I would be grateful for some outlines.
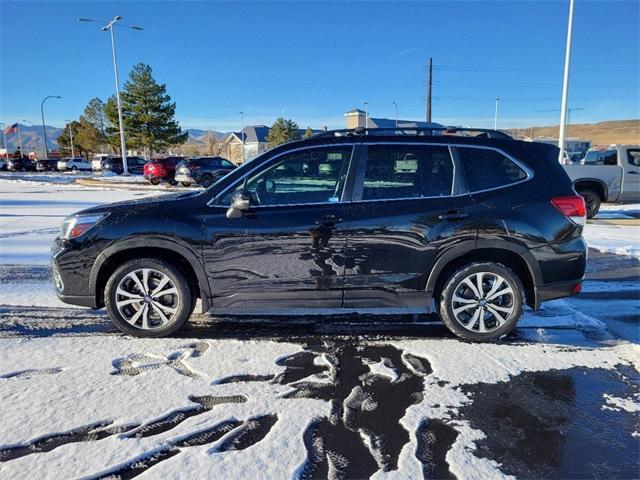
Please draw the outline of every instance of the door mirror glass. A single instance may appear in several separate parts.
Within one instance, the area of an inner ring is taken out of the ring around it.
[[[242,190],[235,193],[232,198],[231,204],[229,208],[226,213],[227,218],[231,219],[236,218],[242,217],[243,212],[249,210],[251,201],[251,197],[250,193],[244,190]]]

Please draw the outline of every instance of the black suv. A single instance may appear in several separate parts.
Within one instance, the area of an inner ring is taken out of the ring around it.
[[[96,308],[106,306],[115,324],[127,334],[149,337],[167,336],[180,328],[190,316],[199,296],[204,313],[220,309],[281,308],[332,308],[395,307],[437,311],[449,330],[462,338],[479,341],[495,339],[513,330],[526,304],[536,309],[543,301],[579,293],[588,253],[581,234],[585,219],[585,205],[557,160],[558,148],[546,144],[516,141],[499,132],[428,129],[402,134],[380,130],[328,132],[277,147],[235,170],[207,190],[112,204],[88,209],[67,218],[53,248],[53,278],[59,296],[64,302]]]
[[[189,186],[194,183],[207,188],[231,171],[237,167],[227,160],[221,157],[198,157],[184,160],[177,165],[174,178],[176,182],[180,182],[184,186]]]
[[[122,157],[107,157],[102,164],[102,171],[111,172],[120,175],[124,172],[123,160]],[[147,163],[145,159],[137,156],[127,156],[127,166],[129,174],[142,175],[144,170],[144,165]]]

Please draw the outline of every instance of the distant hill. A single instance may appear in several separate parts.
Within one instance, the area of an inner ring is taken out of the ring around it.
[[[43,150],[44,148],[41,126],[36,126],[20,124],[20,131],[23,145],[25,149],[30,148],[30,150]],[[46,126],[47,139],[48,145],[50,150],[57,150],[59,146],[56,140],[64,129],[52,126]],[[197,129],[186,129],[189,133],[189,143],[201,143],[209,131]],[[19,139],[17,133],[6,134],[8,149],[12,153],[19,145]],[[228,135],[225,132],[213,131],[214,136],[220,141]],[[4,147],[3,140],[0,135],[0,145]]]
[[[620,144],[629,144],[640,143],[640,119],[635,119],[631,120],[625,120],[607,121],[591,124],[577,124],[569,125],[567,131],[567,137],[589,140],[595,145]],[[557,138],[559,134],[559,125],[554,126],[538,127],[532,127],[521,129],[515,129],[507,130],[511,133],[523,137],[531,137],[535,138],[544,137],[548,137]]]

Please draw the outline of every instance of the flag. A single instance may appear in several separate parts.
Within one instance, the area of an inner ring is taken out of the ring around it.
[[[16,124],[11,125],[4,130],[5,135],[6,134],[17,133],[18,131],[19,126],[18,123],[14,123]]]

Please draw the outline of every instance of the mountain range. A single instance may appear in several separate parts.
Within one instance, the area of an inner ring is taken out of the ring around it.
[[[22,144],[25,150],[44,150],[44,143],[42,133],[42,126],[19,124],[20,135],[22,139]],[[59,146],[56,140],[63,131],[62,128],[46,125],[47,143],[50,150],[57,150]],[[210,131],[198,129],[186,129],[189,133],[189,142],[200,143],[204,140],[204,138]],[[15,151],[20,145],[18,133],[5,134],[9,152]],[[216,131],[211,131],[216,139],[221,140],[226,137],[228,133]],[[4,138],[0,138],[0,145],[4,146]]]

